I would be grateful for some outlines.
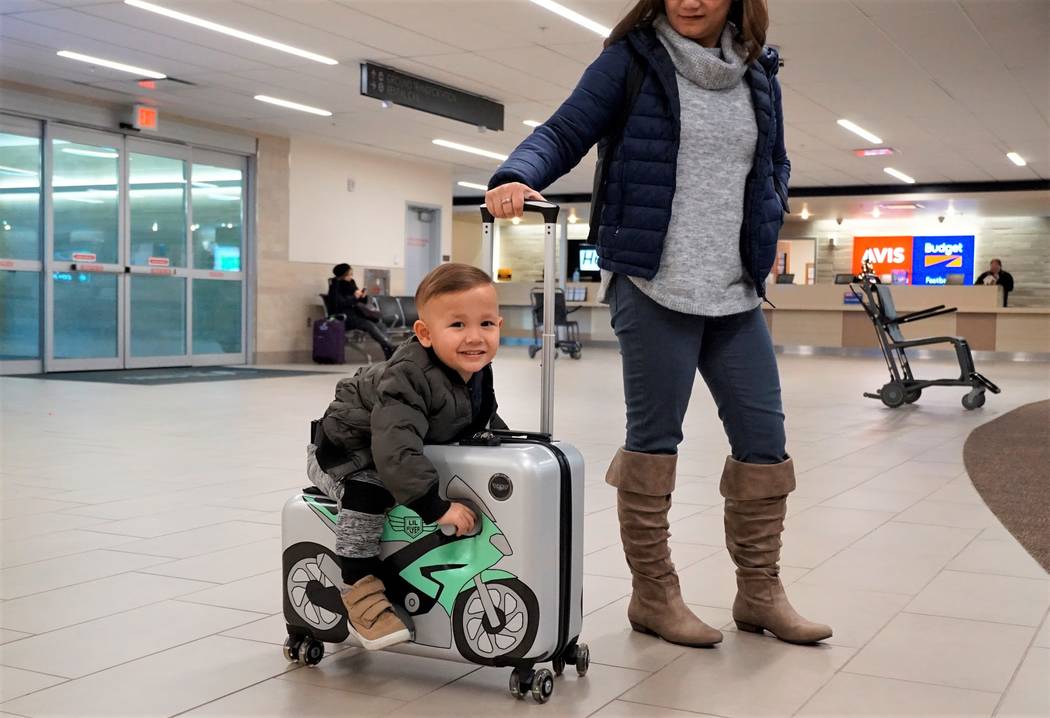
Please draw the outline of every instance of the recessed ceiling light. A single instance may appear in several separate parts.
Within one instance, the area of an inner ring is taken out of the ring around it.
[[[1026,166],[1027,163],[1025,159],[1015,152],[1008,152],[1007,155],[1008,159],[1016,165],[1021,167]]]
[[[516,216],[512,218],[512,224],[517,225],[521,223],[521,218]]]
[[[878,206],[877,205],[872,209],[871,213],[872,217],[877,219],[881,216],[881,212]]]
[[[119,158],[119,153],[114,151],[99,151],[74,148],[63,148],[61,151],[68,154],[89,157],[107,159],[115,159]]]
[[[910,184],[915,184],[917,180],[891,167],[887,167],[883,170],[888,174],[903,182]]]
[[[885,147],[878,148],[856,149],[853,151],[856,156],[864,158],[865,157],[872,157],[889,156],[895,154],[893,148]]]
[[[571,208],[567,220],[570,223],[575,224],[580,220],[577,214],[575,208]]]
[[[283,107],[313,114],[327,117],[333,114],[329,111],[290,101],[263,95],[256,95],[253,99],[263,102]]]
[[[462,187],[484,191],[488,192],[488,187],[482,184],[464,181],[460,181],[456,184]]]
[[[535,128],[541,125],[543,123],[533,120],[523,120],[523,124],[530,127]]]
[[[162,73],[126,64],[94,57],[71,51],[65,50],[60,50],[56,54],[61,57],[82,62],[125,72],[139,76],[154,79],[164,79],[168,76]]]
[[[801,219],[808,220],[811,214],[808,208],[808,204],[804,203],[802,210],[800,214]]]
[[[328,65],[338,65],[337,60],[285,44],[204,19],[140,0],[124,0],[128,5],[174,19],[283,52],[301,57]]]
[[[837,122],[838,125],[860,136],[874,144],[882,144],[883,140],[881,138],[856,124],[846,119],[839,119]]]
[[[502,162],[507,159],[507,155],[502,154],[462,144],[441,139],[433,139],[432,143],[439,146],[473,154],[497,160]]]
[[[566,7],[559,3],[552,0],[530,0],[535,4],[598,34],[602,37],[608,37],[611,33],[611,29]]]

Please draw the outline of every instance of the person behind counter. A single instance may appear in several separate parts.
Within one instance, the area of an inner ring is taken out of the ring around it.
[[[977,277],[975,284],[980,285],[998,285],[1003,287],[1003,307],[1008,306],[1008,295],[1014,288],[1014,280],[1011,274],[1002,269],[1002,264],[1001,260],[996,258],[990,261],[989,269]]]

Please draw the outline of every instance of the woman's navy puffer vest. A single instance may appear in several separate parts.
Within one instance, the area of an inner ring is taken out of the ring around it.
[[[526,138],[497,170],[488,184],[490,188],[509,182],[520,182],[540,191],[571,170],[599,140],[619,128],[624,110],[627,78],[632,62],[641,62],[645,68],[642,85],[609,164],[598,233],[599,264],[604,269],[651,280],[658,270],[676,187],[676,166],[679,146],[680,112],[676,73],[673,62],[651,28],[638,28],[608,48],[588,67],[574,91],[553,116]],[[777,238],[788,206],[787,195],[790,166],[784,143],[781,92],[776,76],[779,63],[777,52],[768,47],[744,74],[752,95],[758,132],[754,162],[746,182],[740,241],[742,260],[760,296],[765,296],[764,281],[775,260]]]

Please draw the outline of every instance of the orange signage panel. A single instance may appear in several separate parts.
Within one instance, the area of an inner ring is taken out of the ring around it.
[[[863,260],[870,260],[873,264],[875,275],[889,274],[896,270],[906,270],[910,276],[912,269],[913,236],[863,237],[854,237],[853,247],[852,270],[854,274],[860,274]]]

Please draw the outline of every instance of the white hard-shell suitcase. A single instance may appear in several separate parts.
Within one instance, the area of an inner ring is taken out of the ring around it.
[[[546,702],[555,688],[552,671],[535,665],[549,661],[557,675],[570,663],[582,677],[589,667],[589,650],[579,640],[582,623],[582,589],[584,461],[575,447],[552,439],[554,335],[543,336],[541,432],[485,432],[459,444],[426,446],[425,453],[439,471],[441,496],[472,505],[480,519],[474,536],[450,537],[403,505],[390,511],[381,538],[382,577],[390,600],[412,619],[414,640],[386,650],[512,669],[510,691],[519,698],[530,692],[537,702]],[[340,597],[341,573],[334,547],[340,487],[318,468],[310,453],[307,470],[314,485],[289,499],[282,513],[283,559],[283,610],[288,632],[285,656],[312,666],[323,658],[324,644],[350,641],[346,615]],[[554,230],[559,208],[548,202],[526,202],[526,210],[543,213],[545,224],[545,312],[554,312]],[[491,239],[493,217],[482,207],[485,238]],[[544,323],[545,332],[555,329],[552,315]]]

